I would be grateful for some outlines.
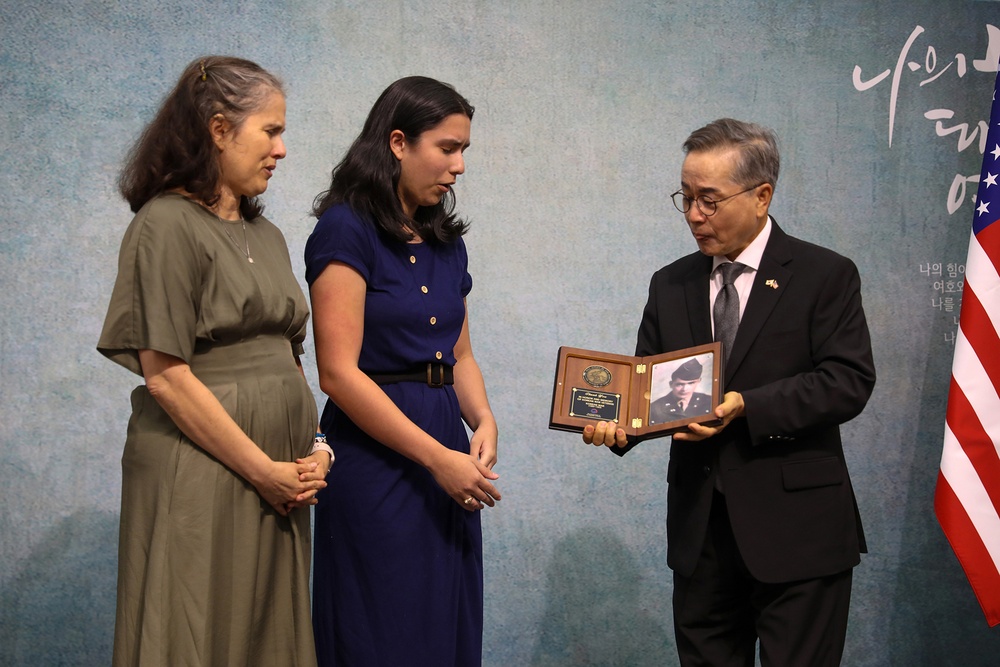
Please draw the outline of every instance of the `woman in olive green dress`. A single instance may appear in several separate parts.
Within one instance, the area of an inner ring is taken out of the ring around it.
[[[123,480],[114,665],[315,665],[308,587],[310,556],[309,511],[332,460],[332,453],[316,433],[316,405],[298,365],[308,314],[305,298],[292,272],[284,237],[264,216],[256,197],[265,191],[279,159],[284,157],[285,98],[279,80],[250,61],[213,55],[190,64],[132,150],[120,177],[120,188],[135,214],[121,245],[117,277],[98,350],[145,380],[131,395],[132,411],[122,460]]]

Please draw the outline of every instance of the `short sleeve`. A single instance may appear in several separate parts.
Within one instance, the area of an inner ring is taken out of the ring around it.
[[[373,226],[362,221],[347,205],[339,204],[325,211],[319,219],[306,244],[305,250],[306,280],[310,286],[332,261],[343,262],[358,271],[368,283],[371,278],[371,270],[375,257],[375,246],[377,232]]]
[[[136,373],[142,375],[137,352],[141,349],[153,349],[179,358],[190,364],[194,352],[197,322],[197,292],[201,281],[194,238],[191,232],[190,221],[178,208],[161,199],[154,199],[140,210],[126,232],[119,254],[118,273],[97,349],[110,359]]]

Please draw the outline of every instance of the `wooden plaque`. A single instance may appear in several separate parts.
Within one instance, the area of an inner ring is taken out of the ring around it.
[[[692,423],[716,425],[722,422],[713,413],[721,401],[721,345],[717,342],[646,357],[636,357],[563,346],[559,350],[554,385],[549,429],[581,432],[586,425],[601,421],[615,421],[633,441],[665,436],[683,429]]]

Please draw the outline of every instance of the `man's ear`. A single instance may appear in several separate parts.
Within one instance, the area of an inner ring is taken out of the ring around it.
[[[391,132],[389,138],[389,143],[390,149],[398,161],[401,160],[406,146],[406,140],[405,133],[397,129]]]
[[[770,183],[764,183],[758,188],[756,196],[756,203],[760,216],[766,216],[772,199],[774,188]]]

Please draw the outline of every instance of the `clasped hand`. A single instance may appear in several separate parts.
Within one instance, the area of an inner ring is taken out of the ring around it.
[[[299,459],[295,462],[272,462],[269,473],[265,479],[254,485],[258,492],[280,515],[285,516],[294,509],[316,504],[316,493],[327,486],[324,477],[326,463],[320,463],[320,454],[324,461],[329,457],[323,452],[318,452],[303,459]]]
[[[492,480],[498,479],[499,475],[491,470],[488,466],[471,455],[451,450],[444,450],[429,469],[435,480],[454,501],[469,511],[476,511],[485,506],[493,507],[501,498],[499,490],[492,484]]]

